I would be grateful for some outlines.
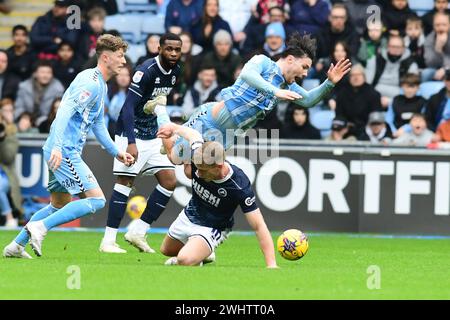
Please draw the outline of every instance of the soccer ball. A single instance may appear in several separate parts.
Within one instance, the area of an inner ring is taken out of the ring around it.
[[[295,229],[290,229],[283,232],[278,238],[277,243],[277,247],[278,251],[282,257],[288,260],[297,260],[303,257],[307,253],[309,244],[308,243],[308,239],[306,235],[299,230]]]
[[[140,218],[145,209],[147,204],[147,200],[142,196],[135,196],[130,199],[129,200],[127,204],[126,211],[130,217],[132,219],[136,219]]]

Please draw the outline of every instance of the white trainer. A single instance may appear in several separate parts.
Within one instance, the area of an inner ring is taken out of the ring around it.
[[[3,257],[8,258],[17,258],[32,259],[31,255],[28,254],[25,250],[25,248],[18,244],[13,241],[3,249]]]
[[[119,244],[118,244],[114,242],[107,242],[103,240],[102,241],[99,250],[100,252],[107,253],[127,253],[127,251],[121,248],[120,248]]]
[[[177,257],[172,257],[167,260],[166,261],[164,264],[167,265],[176,265],[178,264]]]
[[[212,252],[208,257],[203,260],[203,262],[204,264],[211,263],[215,262],[216,258],[215,252]]]
[[[42,221],[37,221],[35,222],[29,222],[24,228],[28,234],[30,238],[30,245],[36,255],[39,257],[42,255],[42,242],[47,232],[47,231]]]
[[[135,247],[141,252],[150,253],[155,253],[155,250],[150,247],[146,240],[147,236],[146,235],[142,235],[135,232],[132,231],[134,230],[129,230],[125,235],[124,237],[126,241]]]

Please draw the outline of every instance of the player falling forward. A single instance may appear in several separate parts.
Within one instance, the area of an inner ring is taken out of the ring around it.
[[[43,147],[43,155],[49,166],[49,180],[48,189],[51,194],[51,203],[34,214],[28,223],[14,240],[3,250],[4,257],[32,258],[24,249],[28,241],[37,256],[42,256],[41,246],[45,236],[49,230],[57,226],[95,212],[105,206],[106,199],[92,172],[81,157],[82,150],[85,143],[88,132],[92,129],[99,142],[111,155],[126,165],[133,164],[134,158],[130,154],[119,150],[110,137],[104,123],[104,103],[107,93],[107,87],[106,82],[113,76],[118,74],[126,62],[124,55],[128,45],[120,38],[107,34],[100,37],[97,42],[96,49],[98,63],[96,68],[86,70],[78,74],[65,93],[55,119],[51,127],[50,133]],[[71,195],[77,195],[82,199],[71,202]]]
[[[156,102],[168,95],[175,84],[180,71],[178,63],[181,57],[181,51],[182,41],[178,35],[168,33],[161,36],[160,41],[159,56],[149,59],[136,68],[126,99],[120,114],[116,131],[115,142],[120,150],[125,150],[135,157],[136,161],[133,166],[128,167],[115,160],[113,171],[117,178],[109,204],[108,218],[104,236],[100,246],[100,251],[110,253],[127,253],[116,242],[117,232],[124,215],[128,199],[136,176],[141,175],[155,175],[159,183],[148,198],[146,208],[142,215],[125,235],[125,240],[143,252],[151,253],[155,251],[147,244],[146,235],[151,223],[159,217],[168,203],[176,185],[175,168],[166,157],[160,153],[162,142],[156,135],[158,129],[155,115],[144,113],[143,106],[147,101]]]
[[[272,237],[265,223],[262,215],[256,203],[256,198],[248,178],[240,168],[225,161],[225,151],[221,143],[209,141],[202,144],[200,134],[193,129],[169,123],[159,130],[158,136],[167,138],[175,134],[181,136],[188,141],[192,151],[192,163],[183,165],[186,176],[192,180],[192,198],[170,227],[160,249],[163,254],[172,258],[166,260],[167,265],[177,264],[190,266],[201,265],[226,238],[224,233],[229,231],[234,223],[233,214],[239,205],[256,234],[268,268],[277,268]]]
[[[233,143],[235,134],[241,133],[251,128],[261,119],[276,106],[279,100],[288,100],[305,107],[312,107],[322,100],[350,70],[351,64],[349,60],[341,60],[335,65],[331,65],[327,74],[329,78],[318,87],[308,91],[301,87],[296,82],[304,78],[311,67],[315,54],[316,46],[315,41],[308,36],[301,36],[296,32],[287,43],[287,47],[283,52],[280,59],[275,62],[266,56],[260,55],[255,56],[246,63],[239,77],[233,86],[221,90],[223,101],[204,104],[193,114],[185,125],[191,127],[200,132],[206,140],[215,140],[221,142],[227,150]],[[189,147],[183,139],[164,141],[167,152],[183,157],[185,149],[188,154]],[[164,106],[150,103],[143,107],[148,112],[152,112],[157,115],[159,127],[170,121]]]

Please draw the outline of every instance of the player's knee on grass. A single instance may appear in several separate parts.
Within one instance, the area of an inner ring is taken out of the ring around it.
[[[182,254],[178,254],[177,259],[178,265],[189,266],[194,266],[199,264],[205,259],[200,259],[197,257],[189,256],[185,254],[181,253]]]

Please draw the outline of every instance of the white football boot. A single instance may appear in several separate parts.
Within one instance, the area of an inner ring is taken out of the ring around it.
[[[143,108],[144,113],[149,114],[154,114],[155,109],[157,105],[167,106],[167,96],[165,95],[159,95],[154,98],[155,99],[149,100],[147,101]]]
[[[31,255],[28,254],[25,250],[25,248],[13,241],[3,249],[3,257],[8,258],[17,258],[32,259]]]
[[[42,243],[46,234],[47,234],[47,231],[42,221],[37,221],[35,222],[30,222],[24,227],[30,238],[30,245],[36,255],[39,257],[42,255]]]
[[[99,251],[105,253],[127,253],[127,251],[121,248],[120,248],[119,244],[118,244],[114,242],[108,242],[103,239],[100,246]]]
[[[208,257],[203,260],[203,263],[206,264],[210,263],[215,262],[216,258],[215,252],[212,252]]]
[[[155,253],[155,250],[150,247],[146,240],[147,238],[147,234],[143,235],[136,232],[132,229],[130,229],[125,235],[124,237],[126,241],[135,247],[141,252],[148,253]]]

